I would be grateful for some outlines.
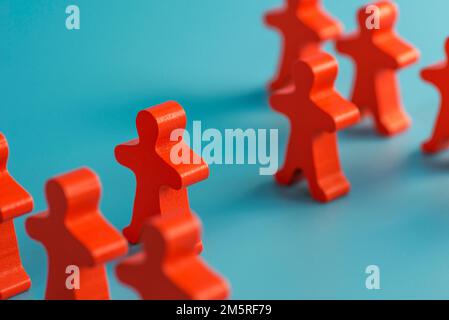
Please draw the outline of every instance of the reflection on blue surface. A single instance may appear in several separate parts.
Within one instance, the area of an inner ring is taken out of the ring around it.
[[[35,196],[36,212],[46,208],[43,190],[44,183],[51,176],[87,164],[99,173],[104,187],[102,209],[106,217],[119,229],[129,223],[134,191],[133,175],[114,161],[113,146],[136,136],[134,120],[138,110],[169,99],[178,100],[186,109],[190,121],[201,120],[204,126],[212,128],[280,128],[281,154],[288,135],[288,120],[269,110],[264,89],[276,66],[279,47],[279,36],[263,27],[262,16],[266,10],[280,5],[281,1],[201,0],[93,0],[0,0],[0,70],[1,104],[0,129],[8,138],[11,148],[10,171]],[[276,187],[271,177],[260,177],[256,166],[211,166],[211,178],[190,189],[191,205],[204,222],[205,259],[232,282],[233,298],[306,298],[449,298],[449,156],[426,158],[419,153],[419,145],[430,133],[438,105],[438,93],[420,80],[418,74],[419,68],[443,58],[443,44],[448,33],[446,14],[449,4],[446,0],[430,0],[427,11],[420,0],[397,1],[401,8],[400,33],[422,51],[421,63],[401,73],[401,84],[405,104],[415,123],[410,132],[389,141],[374,136],[368,122],[340,134],[342,162],[354,188],[350,196],[328,205],[318,205],[311,200],[304,185],[288,189]],[[43,248],[26,236],[22,218],[16,222],[24,264],[33,281],[33,289],[19,298],[43,298],[46,275],[46,257]],[[324,5],[351,30],[355,27],[355,11],[365,0],[328,1]],[[65,28],[65,6],[76,3],[81,8],[81,30],[69,32]],[[365,289],[365,267],[373,264],[381,267],[381,291],[373,292]],[[351,86],[352,68],[350,61],[340,58],[341,65],[338,86],[346,96]],[[110,265],[111,296],[117,299],[136,298],[135,294],[117,283]]]

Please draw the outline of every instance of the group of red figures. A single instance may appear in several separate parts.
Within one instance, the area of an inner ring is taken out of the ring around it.
[[[326,13],[322,7],[320,0],[287,0],[284,8],[270,12],[265,17],[266,24],[281,33],[283,42],[283,49],[277,74],[269,86],[271,92],[270,103],[273,109],[287,116],[290,120],[291,130],[287,153],[284,167],[277,173],[276,178],[281,185],[290,185],[304,177],[307,181],[312,195],[317,201],[328,202],[345,195],[350,191],[350,184],[343,173],[339,160],[336,134],[338,130],[352,126],[368,115],[372,117],[378,134],[389,137],[399,134],[409,128],[411,121],[402,105],[397,78],[398,71],[417,62],[420,56],[419,51],[401,39],[395,30],[399,9],[393,1],[382,1],[364,6],[358,12],[359,31],[345,37],[341,24]],[[422,78],[436,86],[442,94],[441,109],[432,138],[421,147],[425,153],[435,153],[449,147],[449,67],[447,61],[422,71]],[[338,73],[338,63],[332,56],[322,51],[321,46],[327,41],[335,41],[338,52],[351,58],[356,68],[353,91],[351,101],[344,100],[333,87]],[[446,45],[446,53],[449,58],[449,39]]]
[[[137,117],[138,139],[118,146],[115,151],[116,160],[134,173],[136,180],[136,192],[131,223],[121,234],[103,217],[99,209],[101,194],[101,184],[96,174],[87,167],[50,179],[45,187],[49,210],[26,219],[26,233],[45,247],[49,259],[46,298],[74,300],[109,299],[108,279],[104,264],[127,255],[129,244],[142,244],[140,253],[123,259],[116,268],[117,279],[136,290],[143,299],[222,299],[229,297],[229,286],[226,280],[210,268],[200,256],[203,248],[200,219],[190,209],[187,188],[207,178],[209,174],[208,166],[203,160],[192,164],[174,164],[169,157],[172,147],[184,141],[171,141],[170,136],[173,130],[186,128],[186,114],[177,102],[167,102],[140,112]],[[267,24],[280,31],[283,37],[283,51],[278,74],[270,85],[270,103],[274,109],[286,115],[291,122],[291,132],[285,164],[275,177],[280,184],[289,185],[304,177],[308,181],[312,196],[319,201],[327,202],[349,193],[350,185],[341,169],[337,145],[337,131],[356,124],[365,115],[372,115],[379,135],[392,136],[410,127],[410,120],[402,106],[396,76],[397,71],[416,62],[419,58],[419,52],[399,38],[394,29],[398,13],[397,6],[391,1],[382,1],[374,4],[378,24],[375,29],[365,22],[373,16],[372,5],[361,8],[358,15],[360,31],[353,35],[343,36],[342,26],[323,11],[319,0],[287,0],[284,8],[269,13],[266,17]],[[11,176],[7,169],[9,148],[5,136],[0,135],[0,299],[6,299],[28,290],[32,284],[21,263],[13,219],[33,211],[33,198]],[[441,110],[433,136],[422,148],[427,153],[435,153],[449,147],[449,68],[447,61],[422,71],[422,77],[440,90],[442,95]],[[338,65],[334,58],[321,50],[321,44],[335,39],[338,52],[352,57],[357,67],[352,102],[345,100],[333,87],[338,74]],[[68,267],[77,267],[79,274],[79,288],[67,287]],[[187,145],[182,150],[189,150],[191,158],[199,158]],[[449,40],[446,44],[446,53],[449,58]]]
[[[136,193],[131,224],[121,234],[103,217],[99,209],[101,193],[101,184],[96,174],[87,167],[50,179],[45,186],[49,210],[26,219],[26,229],[29,236],[39,242],[45,247],[48,257],[48,277],[45,298],[51,300],[105,300],[110,298],[105,264],[126,255],[128,251],[128,243],[141,245],[141,252],[123,259],[116,267],[116,273],[119,280],[133,289],[145,300],[211,300],[228,298],[230,289],[226,280],[211,269],[200,256],[202,251],[201,226],[199,218],[190,210],[187,187],[208,178],[209,172],[208,165],[203,161],[192,165],[184,164],[175,165],[170,159],[170,151],[175,143],[169,139],[172,130],[185,129],[186,116],[183,108],[177,102],[168,102],[142,111],[137,116],[138,139],[118,146],[115,151],[117,161],[134,172],[136,179]],[[10,298],[29,289],[31,282],[21,263],[14,227],[13,219],[32,211],[33,199],[7,172],[8,145],[4,136],[0,135],[0,250],[0,299]],[[77,268],[79,286],[75,287],[66,285],[69,278],[68,270],[74,266]]]

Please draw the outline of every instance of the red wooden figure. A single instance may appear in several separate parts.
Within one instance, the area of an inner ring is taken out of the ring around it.
[[[134,172],[136,179],[136,192],[132,220],[130,225],[124,230],[124,234],[130,243],[134,244],[138,243],[144,222],[149,218],[163,215],[167,213],[192,214],[189,205],[187,187],[207,178],[209,174],[208,166],[201,157],[197,155],[182,141],[182,137],[177,140],[172,139],[172,134],[175,130],[184,131],[186,124],[185,110],[177,103],[172,101],[141,111],[137,117],[137,127],[139,138],[126,144],[119,145],[115,151],[117,161]],[[178,162],[171,159],[174,148],[182,149],[187,155],[187,162]],[[180,143],[183,147],[179,148]]]
[[[433,134],[431,138],[427,142],[423,144],[422,148],[425,153],[433,154],[441,151],[449,147],[449,66],[448,62],[449,56],[449,39],[447,39],[445,47],[446,55],[446,61],[440,63],[434,66],[422,70],[421,75],[423,79],[432,84],[439,90],[441,97],[441,105],[440,112],[438,116]]]
[[[101,186],[98,177],[90,169],[80,169],[52,179],[46,184],[46,194],[49,205],[49,211],[28,218],[26,222],[26,228],[29,235],[34,239],[42,243],[47,251],[49,263],[46,299],[53,300],[104,300],[109,299],[109,292],[105,264],[110,261],[125,254],[127,250],[127,240],[105,220],[98,208],[101,194]]]
[[[348,55],[354,60],[357,68],[352,100],[359,108],[362,114],[370,113],[374,118],[378,133],[387,136],[395,135],[407,129],[411,122],[402,105],[397,80],[397,71],[416,62],[419,58],[419,51],[402,40],[396,33],[394,29],[398,15],[398,8],[393,2],[381,1],[374,4],[363,7],[358,14],[359,25],[360,31],[356,34],[347,37],[337,41],[337,50],[341,53]]]
[[[6,138],[0,132],[0,300],[7,299],[28,290],[31,286],[31,282],[22,265],[13,221],[16,218],[32,211],[33,207],[33,198],[12,178],[7,169],[7,165],[9,150]]]
[[[124,283],[135,289],[140,295],[142,299],[149,300],[222,300],[229,297],[229,287],[226,281],[214,272],[197,254],[196,247],[201,238],[201,228],[199,220],[193,215],[176,215],[154,218],[145,224],[142,234],[143,252],[127,259],[117,266],[117,277]]]
[[[341,24],[329,16],[323,9],[321,5],[321,0],[286,0],[285,7],[281,9],[272,11],[266,15],[265,20],[267,25],[278,30],[282,34],[283,42],[282,54],[280,60],[278,73],[269,86],[271,90],[277,90],[291,84],[292,78],[291,70],[294,64],[298,59],[307,57],[320,51],[321,44],[326,41],[335,39],[341,35],[343,31]]]
[[[308,181],[312,195],[317,201],[328,202],[349,192],[350,186],[342,171],[339,161],[336,132],[355,123],[359,120],[359,113],[356,107],[351,103],[342,98],[334,88],[334,83],[338,73],[338,64],[333,57],[325,53],[320,53],[316,55],[300,61],[294,66],[293,74],[295,85],[277,92],[271,97],[270,102],[274,109],[284,114],[290,119],[291,131],[285,166],[276,174],[276,179],[280,184],[289,185],[293,183],[300,177],[305,177]]]

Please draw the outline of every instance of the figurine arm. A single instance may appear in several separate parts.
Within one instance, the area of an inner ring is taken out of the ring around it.
[[[436,86],[439,86],[441,80],[444,76],[444,72],[447,68],[447,64],[445,63],[441,63],[436,65],[426,68],[421,71],[421,78],[430,83]]]
[[[419,51],[410,45],[405,42],[400,40],[395,35],[391,35],[385,36],[385,35],[377,42],[377,46],[381,51],[384,55],[387,61],[387,65],[394,69],[398,69],[403,68],[412,64],[418,61],[420,56]]]
[[[277,111],[284,114],[287,114],[286,111],[288,105],[294,100],[292,96],[292,92],[293,88],[288,88],[279,91],[270,96],[269,102],[272,108]]]
[[[322,119],[322,124],[324,129],[329,132],[334,132],[348,127],[358,122],[360,118],[360,114],[356,106],[350,102],[341,97],[339,94],[335,93],[332,97],[327,98],[320,101],[320,107],[316,109],[319,110],[320,114],[319,119]]]
[[[265,16],[264,20],[266,24],[267,25],[277,29],[281,29],[280,28],[283,22],[284,12],[281,10],[276,10],[271,12],[266,15]]]
[[[352,36],[345,37],[338,40],[337,40],[336,44],[336,48],[339,53],[352,57],[354,54],[354,44],[355,46],[357,40],[356,35],[352,35]]]
[[[23,215],[32,211],[33,207],[33,200],[31,196],[11,177],[7,171],[0,173],[0,184],[4,191],[0,192],[0,223],[6,221],[10,220]]]
[[[83,221],[75,221],[75,223],[69,227],[70,232],[77,241],[79,245],[77,255],[81,262],[92,266],[110,261],[126,254],[127,250],[127,242],[99,213],[95,212],[89,217],[83,217]]]
[[[310,28],[316,36],[318,40],[324,41],[328,40],[335,39],[340,36],[343,32],[343,28],[341,24],[337,21],[328,15],[322,12],[322,10],[313,9],[306,12],[302,18],[304,24]]]
[[[122,165],[128,168],[130,168],[131,164],[135,162],[131,160],[135,158],[137,148],[136,148],[139,143],[138,139],[135,140],[131,141],[130,142],[119,145],[115,148],[115,156],[117,161]]]
[[[25,224],[26,230],[29,236],[33,239],[42,242],[41,239],[41,234],[42,234],[41,230],[44,230],[48,218],[48,214],[49,213],[46,212],[39,214],[32,216],[27,219]]]
[[[167,175],[166,179],[162,179],[172,188],[177,190],[199,182],[208,178],[209,174],[209,170],[208,166],[202,158],[198,155],[187,145],[183,142],[183,146],[183,150],[188,150],[189,152],[188,158],[189,162],[187,163],[174,163],[171,159],[171,152],[160,156],[168,166],[164,170]]]

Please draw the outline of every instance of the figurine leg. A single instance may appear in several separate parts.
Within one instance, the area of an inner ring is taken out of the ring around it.
[[[438,117],[434,131],[432,137],[426,142],[422,145],[422,149],[424,153],[431,154],[435,154],[449,147],[449,108],[442,107]]]
[[[301,150],[298,146],[294,145],[290,142],[288,146],[285,163],[283,167],[279,170],[275,176],[276,181],[281,185],[289,186],[301,179],[302,175],[302,171],[300,167],[300,159],[299,154]]]
[[[388,136],[393,136],[403,132],[409,128],[411,124],[411,120],[403,108],[400,97],[399,89],[396,78],[396,71],[392,70],[388,70],[383,72],[376,77],[375,90],[376,88],[376,107],[372,107],[373,115],[375,119],[377,130],[381,135]]]
[[[308,169],[306,173],[311,193],[314,199],[320,202],[329,202],[347,194],[350,190],[351,186],[343,173],[340,165],[337,147],[337,139],[336,134],[324,134],[314,142],[312,156],[307,166]]]
[[[31,283],[30,279],[22,266],[16,237],[14,225],[12,220],[0,223],[0,296],[0,300],[7,299],[29,290]]]

